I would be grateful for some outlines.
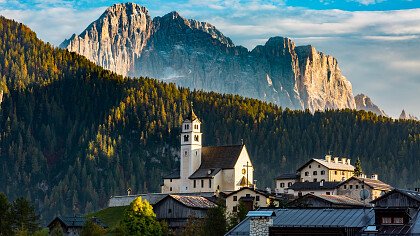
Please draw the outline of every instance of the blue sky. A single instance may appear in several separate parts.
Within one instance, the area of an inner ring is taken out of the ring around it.
[[[337,58],[344,75],[352,82],[354,94],[365,93],[388,114],[397,117],[403,108],[420,118],[420,0],[249,0],[178,0],[174,1],[164,0],[136,0],[132,2],[145,6],[153,17],[162,15],[175,10],[185,17],[210,22],[234,41],[235,45],[242,45],[250,49],[265,42],[270,36],[282,36],[292,38],[298,45],[311,44],[321,51]],[[73,33],[79,33],[100,16],[107,7],[120,1],[100,0],[93,1],[83,0],[34,0],[30,1],[0,0],[0,14],[26,24],[34,30],[40,38],[57,46],[66,38],[70,37]]]

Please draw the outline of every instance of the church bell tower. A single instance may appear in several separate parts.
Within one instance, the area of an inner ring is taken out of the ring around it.
[[[182,125],[181,140],[180,170],[180,175],[181,181],[180,192],[189,192],[191,187],[189,184],[190,182],[188,178],[200,167],[201,163],[201,152],[202,142],[201,123],[198,118],[194,113],[192,103],[191,106],[191,111],[187,118],[184,121]]]

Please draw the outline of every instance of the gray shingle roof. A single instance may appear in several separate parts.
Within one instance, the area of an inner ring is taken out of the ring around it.
[[[286,173],[279,175],[276,179],[276,180],[289,179],[299,179],[300,175],[296,173]]]
[[[361,228],[365,226],[374,224],[374,213],[373,209],[276,209],[275,212],[276,216],[273,219],[273,227],[296,227],[317,228],[321,227],[328,228],[336,227],[357,228]],[[225,235],[249,235],[249,225],[250,217],[248,217]]]
[[[298,171],[300,171],[301,170],[312,162],[314,161],[328,168],[328,169],[339,170],[354,171],[354,166],[349,164],[345,164],[340,161],[338,163],[331,161],[329,162],[324,159],[312,159],[306,163],[299,168]]]
[[[195,196],[177,195],[169,195],[169,196],[182,204],[188,207],[194,208],[198,208],[205,209],[217,207],[217,205],[204,197],[200,196]]]
[[[363,181],[365,185],[369,186],[374,189],[380,190],[389,191],[393,189],[392,186],[389,185],[379,180],[377,180],[369,178],[365,178],[357,177],[353,176],[340,184],[339,186],[340,186],[347,183],[352,180],[358,180],[361,184]]]
[[[198,170],[188,178],[210,178],[214,176],[219,171],[222,169],[233,169],[245,145],[232,145],[230,146],[222,146],[206,147],[202,147],[201,152],[201,164]],[[210,169],[212,174],[208,174]]]
[[[327,195],[321,194],[323,195],[317,195],[311,194],[309,193],[299,198],[292,201],[292,202],[288,203],[288,206],[295,207],[293,206],[298,206],[299,204],[300,203],[306,199],[310,198],[315,199],[319,199],[319,200],[328,202],[335,205],[341,206],[358,207],[362,207],[367,205],[364,203],[343,195]]]
[[[303,190],[312,190],[335,189],[341,183],[339,182],[323,182],[322,186],[321,187],[321,182],[296,182],[291,186],[288,188],[296,191]]]
[[[162,178],[164,179],[180,179],[180,171],[181,170],[177,169],[175,170],[174,170],[170,173],[167,175]]]
[[[48,224],[48,227],[56,221],[60,221],[67,227],[74,227],[79,228],[83,227],[87,219],[83,216],[59,216],[55,218]],[[92,218],[93,221],[97,224],[104,228],[107,228],[107,225],[106,225],[97,218]]]

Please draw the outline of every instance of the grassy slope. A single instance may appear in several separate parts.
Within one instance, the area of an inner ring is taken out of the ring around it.
[[[128,206],[122,206],[118,207],[112,207],[106,208],[94,213],[87,214],[87,217],[96,217],[106,224],[107,224],[110,229],[114,229],[118,225],[120,221],[123,217],[124,213]]]

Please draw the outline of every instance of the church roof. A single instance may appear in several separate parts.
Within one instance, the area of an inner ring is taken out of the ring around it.
[[[162,178],[164,179],[180,179],[180,171],[181,170],[177,169],[175,170],[174,170],[170,173],[167,175]]]
[[[202,147],[201,152],[201,164],[198,170],[192,174],[189,178],[191,179],[202,178],[210,178],[216,175],[220,170],[225,169],[233,169],[245,145],[232,145],[230,146],[222,146],[206,147]]]
[[[200,122],[198,118],[193,109],[192,104],[191,105],[191,110],[189,114],[188,115],[185,120],[191,121],[192,122],[196,120],[199,122]]]

